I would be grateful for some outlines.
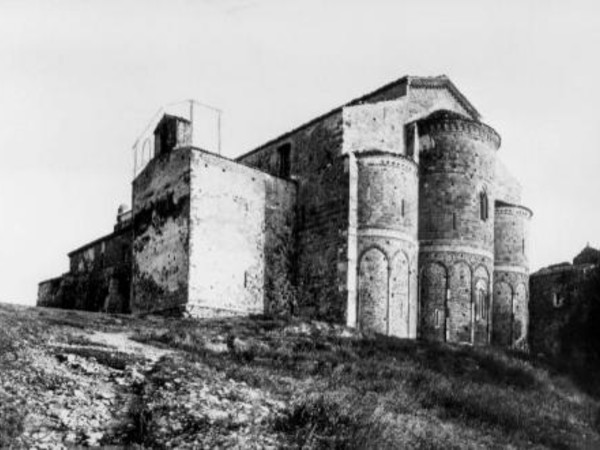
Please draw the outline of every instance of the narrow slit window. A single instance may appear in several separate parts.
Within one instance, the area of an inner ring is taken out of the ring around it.
[[[488,311],[488,296],[486,291],[482,290],[481,292],[482,300],[482,317],[484,320],[488,320],[488,316],[489,312]]]
[[[403,198],[401,201],[401,216],[404,217],[405,215],[405,201]]]
[[[553,295],[553,304],[554,308],[561,308],[564,304],[564,297],[562,294],[558,293],[555,292]]]
[[[291,144],[287,143],[288,144],[284,144],[278,148],[279,166],[278,175],[283,178],[289,178],[291,171]]]
[[[442,328],[443,325],[445,320],[444,314],[444,310],[443,308],[439,308],[435,310],[434,315],[434,326],[437,330],[438,329]]]
[[[415,156],[416,151],[415,146],[415,134],[417,130],[416,124],[410,124],[405,126],[404,133],[404,140],[406,148],[406,155],[411,158]]]
[[[480,216],[481,220],[485,221],[487,220],[489,216],[488,203],[488,197],[486,192],[481,192],[480,195]]]
[[[482,289],[478,289],[476,299],[476,320],[487,320],[487,311],[486,292]]]

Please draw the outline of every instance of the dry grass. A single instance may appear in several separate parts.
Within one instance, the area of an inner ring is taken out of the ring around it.
[[[588,448],[600,445],[596,424],[598,402],[582,392],[566,377],[522,354],[511,354],[495,349],[432,344],[382,337],[361,339],[341,338],[338,331],[321,326],[313,327],[307,333],[289,333],[290,324],[265,318],[250,320],[184,322],[156,336],[146,333],[142,340],[153,341],[184,350],[193,357],[226,372],[232,378],[291,400],[288,410],[273,423],[273,428],[287,436],[288,444],[308,448],[391,448],[399,446],[414,448],[452,448],[505,446],[555,448]],[[238,336],[246,343],[242,354],[234,351],[216,354],[207,350],[207,343],[216,339],[231,341],[233,336]]]
[[[2,368],[20,365],[23,345],[37,345],[50,340],[59,344],[85,347],[97,358],[109,349],[90,346],[80,335],[81,328],[101,330],[137,330],[137,340],[180,350],[191,367],[199,362],[235,381],[260,390],[270,397],[283,400],[287,406],[269,422],[270,432],[281,437],[281,445],[302,448],[489,448],[600,448],[597,386],[589,383],[583,391],[567,371],[558,371],[552,366],[524,355],[486,348],[433,344],[375,336],[360,338],[340,328],[321,324],[256,317],[247,319],[195,320],[138,319],[97,314],[42,310],[15,310],[2,306],[0,312],[0,362]],[[9,447],[22,428],[26,407],[16,407],[0,407],[0,447]],[[132,435],[132,444],[152,433],[144,427],[151,418],[139,415],[139,436]],[[155,368],[157,374],[169,372],[161,359]],[[148,409],[141,403],[132,408],[132,416]],[[118,356],[107,362],[111,367],[123,365]],[[0,406],[12,403],[0,390]],[[48,384],[53,380],[44,379],[39,381]]]

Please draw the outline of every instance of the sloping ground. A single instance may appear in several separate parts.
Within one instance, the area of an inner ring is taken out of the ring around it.
[[[0,305],[0,447],[59,448],[81,445],[109,445],[145,448],[479,448],[600,448],[598,425],[599,401],[579,390],[567,377],[521,355],[489,349],[420,343],[360,334],[344,328],[317,322],[286,321],[262,318],[193,321],[157,318],[139,319],[131,317]]]

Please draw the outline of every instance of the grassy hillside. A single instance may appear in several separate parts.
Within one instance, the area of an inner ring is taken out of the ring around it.
[[[0,446],[30,447],[34,445],[131,445],[139,447],[350,448],[600,448],[598,425],[599,400],[578,388],[567,375],[524,356],[490,349],[430,344],[361,334],[344,328],[316,322],[286,321],[267,318],[192,321],[157,318],[139,319],[128,317],[0,305]]]

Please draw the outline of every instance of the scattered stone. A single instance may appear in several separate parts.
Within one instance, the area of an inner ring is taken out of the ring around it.
[[[85,399],[85,395],[84,392],[78,389],[77,389],[73,391],[73,397],[75,397],[77,399]]]
[[[75,443],[77,439],[77,435],[75,432],[71,431],[70,431],[66,433],[64,439],[62,440],[66,443]]]
[[[204,344],[204,348],[210,352],[217,354],[221,354],[226,353],[230,350],[225,342],[207,342],[205,343]]]
[[[344,329],[339,333],[339,337],[342,338],[352,338],[356,336],[357,335],[348,329]]]
[[[101,443],[100,442],[104,436],[104,432],[86,432],[85,435],[86,439],[85,440],[87,445],[92,446],[97,446]]]
[[[96,394],[98,398],[106,399],[110,399],[114,398],[115,394],[114,393],[104,389],[97,392],[97,394]]]
[[[59,362],[63,363],[72,364],[75,362],[75,355],[71,354],[60,353],[56,355],[56,356]]]
[[[206,416],[209,422],[212,423],[223,421],[227,420],[229,418],[229,414],[225,411],[217,410],[210,410],[206,412]]]
[[[250,344],[235,336],[231,336],[228,340],[227,344],[229,349],[234,353],[240,354],[244,353],[249,352],[251,348]]]

